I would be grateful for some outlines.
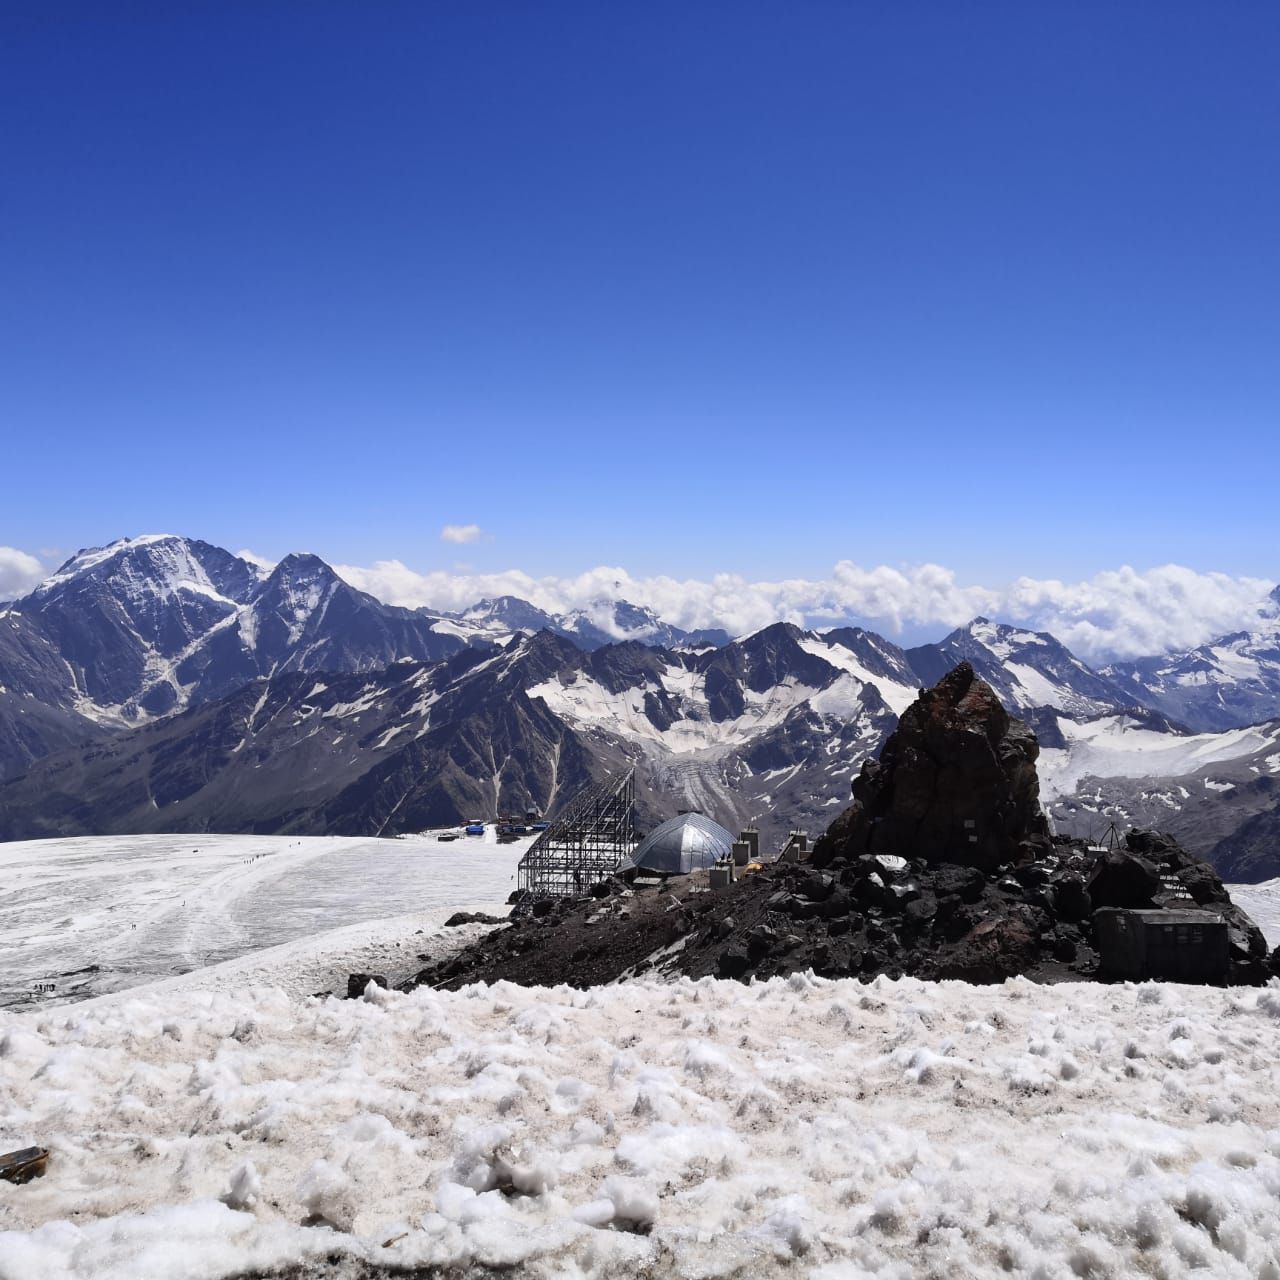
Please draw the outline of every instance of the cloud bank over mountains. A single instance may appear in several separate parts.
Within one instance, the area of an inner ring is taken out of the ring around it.
[[[755,581],[725,573],[707,580],[632,576],[625,568],[601,566],[575,576],[534,577],[518,570],[486,574],[418,573],[395,559],[364,566],[334,566],[347,581],[389,603],[459,611],[483,597],[517,595],[552,613],[582,608],[594,600],[620,598],[651,607],[667,621],[686,629],[721,627],[733,634],[748,633],[778,620],[811,626],[851,620],[893,636],[922,627],[953,628],[980,614],[1053,634],[1087,660],[1122,658],[1191,648],[1223,633],[1250,628],[1270,605],[1266,597],[1274,584],[1263,579],[1200,572],[1174,564],[1143,571],[1127,567],[1105,571],[1079,583],[1022,577],[1000,588],[961,584],[953,571],[938,565],[863,568],[851,561],[839,561],[828,578]]]
[[[865,568],[849,560],[839,561],[826,578],[754,581],[737,574],[720,574],[708,579],[682,579],[666,576],[635,577],[623,567],[599,566],[576,575],[536,577],[517,569],[487,573],[442,570],[420,573],[394,558],[365,566],[334,564],[345,580],[389,604],[460,612],[486,597],[514,594],[555,615],[585,608],[602,600],[622,599],[653,609],[666,621],[687,630],[717,627],[739,636],[781,620],[811,627],[855,623],[910,642],[927,632],[932,638],[979,615],[1051,633],[1082,657],[1093,662],[1185,650],[1226,633],[1254,628],[1262,615],[1276,613],[1272,581],[1167,565],[1141,571],[1125,566],[1076,582],[1022,577],[998,587],[960,583],[955,572],[938,564]],[[53,569],[37,557],[12,547],[0,547],[0,601],[26,593]],[[246,549],[236,554],[269,570],[273,562]]]

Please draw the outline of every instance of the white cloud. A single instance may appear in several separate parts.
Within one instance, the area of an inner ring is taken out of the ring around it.
[[[446,524],[441,531],[440,536],[443,541],[456,544],[463,544],[475,542],[482,536],[483,531],[480,526],[473,524],[460,525]]]
[[[248,562],[269,573],[274,569],[277,562],[271,560],[248,549],[243,549],[235,553],[238,558]]]
[[[585,607],[596,600],[620,598],[651,607],[670,623],[687,628],[722,627],[732,634],[744,634],[779,620],[811,625],[848,619],[894,637],[909,629],[935,628],[939,635],[979,614],[1052,633],[1085,659],[1095,662],[1192,647],[1218,635],[1254,625],[1272,584],[1266,580],[1200,572],[1172,564],[1142,572],[1124,566],[1076,583],[1024,578],[996,588],[958,582],[954,572],[939,565],[864,568],[848,560],[837,563],[828,578],[752,582],[738,575],[722,574],[709,579],[635,578],[620,567],[601,566],[572,577],[534,577],[517,569],[485,574],[414,571],[396,559],[366,567],[336,566],[345,579],[389,603],[457,611],[482,598],[511,593],[554,613]]]
[[[15,548],[0,546],[0,599],[11,599],[25,594],[35,587],[46,575],[46,569],[36,557]]]

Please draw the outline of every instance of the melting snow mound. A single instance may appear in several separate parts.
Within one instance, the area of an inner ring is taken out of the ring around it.
[[[38,1143],[52,1150],[47,1176],[22,1187],[0,1181],[0,1278],[161,1280],[273,1275],[368,1275],[385,1268],[546,1277],[850,1277],[1207,1275],[1280,1278],[1280,988],[1223,990],[1162,985],[1116,986],[829,981],[799,975],[762,984],[639,981],[587,991],[472,986],[457,993],[367,991],[364,1000],[295,999],[276,989],[133,992],[42,1012],[0,1014],[0,1151]]]

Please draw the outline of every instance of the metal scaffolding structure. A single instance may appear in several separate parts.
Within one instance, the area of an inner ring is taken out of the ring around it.
[[[608,877],[634,848],[634,769],[628,769],[622,776],[609,778],[585,790],[532,844],[518,865],[519,889],[530,898],[575,896],[586,892],[591,885]]]

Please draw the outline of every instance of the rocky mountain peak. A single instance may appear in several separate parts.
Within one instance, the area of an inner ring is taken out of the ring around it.
[[[168,533],[119,539],[102,547],[81,549],[35,589],[29,599],[38,608],[69,594],[106,589],[123,601],[148,597],[170,598],[176,591],[239,603],[246,599],[258,583],[260,575],[256,567],[209,543]]]
[[[325,581],[336,580],[338,575],[325,561],[315,554],[307,552],[292,552],[281,559],[270,573],[268,580],[283,581],[295,581],[311,579],[317,579]]]
[[[989,684],[979,678],[970,663],[961,662],[906,710],[877,760],[866,760],[853,784],[854,805],[839,817],[820,843],[814,860],[822,864],[867,854],[885,853],[937,862],[955,862],[989,871],[1004,863],[1026,858],[1048,843],[1048,826],[1039,805],[1039,787],[1035,764],[1039,749],[1034,733],[1022,722],[1012,719]]]
[[[465,621],[482,625],[491,624],[505,626],[515,630],[541,630],[552,622],[551,616],[525,599],[511,595],[504,595],[494,598],[483,598],[459,616]]]

